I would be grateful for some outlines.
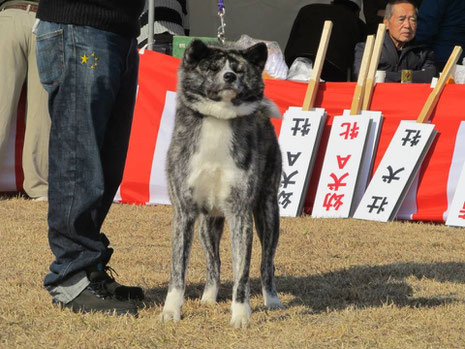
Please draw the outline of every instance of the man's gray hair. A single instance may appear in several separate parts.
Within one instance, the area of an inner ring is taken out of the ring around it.
[[[411,0],[392,0],[388,2],[385,9],[385,13],[384,17],[386,20],[390,20],[393,14],[393,11],[394,5],[402,3],[407,3],[413,5],[413,6],[415,9],[416,15],[418,11],[416,4]]]

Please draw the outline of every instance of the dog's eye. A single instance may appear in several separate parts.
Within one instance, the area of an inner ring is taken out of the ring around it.
[[[220,66],[218,64],[212,63],[211,65],[210,63],[209,70],[211,70],[212,72],[216,72],[220,70]]]
[[[237,74],[241,74],[245,72],[245,69],[243,65],[239,64],[236,64],[232,66],[233,71]]]
[[[200,70],[205,71],[210,71],[215,72],[219,71],[220,67],[219,65],[207,60],[202,60],[198,65]]]
[[[209,65],[210,65],[208,61],[204,60],[201,60],[198,66],[200,70],[205,71],[209,69]]]

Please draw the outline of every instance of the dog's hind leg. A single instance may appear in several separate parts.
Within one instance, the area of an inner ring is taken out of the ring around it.
[[[160,321],[180,321],[181,315],[181,309],[184,302],[185,281],[188,261],[192,244],[193,233],[195,220],[195,216],[189,214],[185,212],[181,213],[175,209],[175,213],[173,218],[172,249],[171,274],[168,291],[163,310],[160,316]]]
[[[201,299],[201,303],[206,304],[214,304],[216,303],[220,282],[220,266],[221,264],[219,252],[219,246],[224,226],[225,217],[219,217],[209,216],[202,214],[199,221],[199,234],[201,243],[205,252],[207,269],[206,282],[204,291]]]
[[[233,271],[234,281],[232,303],[231,307],[232,315],[230,325],[236,328],[245,327],[248,325],[251,313],[250,300],[250,294],[249,275],[252,249],[253,233],[253,221],[251,211],[245,211],[239,215],[227,216],[231,234],[231,248],[233,263]]]
[[[274,273],[275,269],[274,264],[274,259],[279,237],[279,209],[275,193],[271,190],[266,193],[258,203],[254,211],[255,225],[262,247],[261,273],[262,291],[264,299],[264,303],[267,308],[280,308],[282,305],[278,297],[275,282],[275,278]]]

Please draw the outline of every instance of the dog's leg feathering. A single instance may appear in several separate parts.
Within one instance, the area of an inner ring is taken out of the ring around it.
[[[254,214],[257,233],[259,237],[262,247],[261,275],[262,289],[264,300],[264,305],[268,308],[281,308],[282,306],[277,293],[275,282],[274,269],[274,259],[279,237],[279,209],[274,191],[268,189],[264,199],[260,202],[261,204],[254,210]]]
[[[231,234],[231,247],[233,262],[233,271],[234,281],[232,303],[231,307],[232,315],[230,325],[235,328],[247,327],[251,314],[249,276],[252,249],[253,231],[253,220],[250,210],[245,210],[241,213],[228,218]]]
[[[172,251],[172,255],[171,274],[169,288],[163,310],[159,317],[161,321],[180,321],[181,317],[181,309],[184,302],[185,281],[189,256],[192,242],[195,218],[177,213],[175,207],[175,212],[173,220]]]

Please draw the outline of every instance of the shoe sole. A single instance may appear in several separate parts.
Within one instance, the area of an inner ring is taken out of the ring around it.
[[[114,315],[118,316],[129,315],[136,317],[138,317],[138,313],[137,309],[132,310],[130,309],[119,309],[115,308],[111,309],[89,309],[81,306],[64,304],[63,302],[52,300],[53,305],[58,307],[62,310],[66,308],[71,310],[75,313],[88,314],[97,313],[101,313],[112,316]]]

